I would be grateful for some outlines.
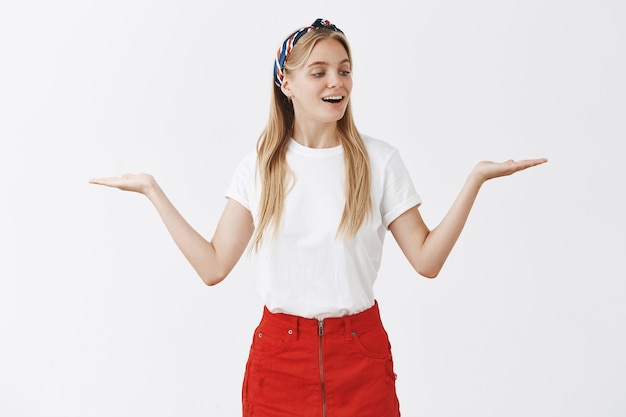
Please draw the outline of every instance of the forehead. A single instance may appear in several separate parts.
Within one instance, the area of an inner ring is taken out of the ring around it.
[[[342,43],[336,39],[326,38],[318,41],[313,48],[309,57],[305,65],[309,65],[313,63],[318,63],[335,64],[340,63],[349,59],[348,53]]]

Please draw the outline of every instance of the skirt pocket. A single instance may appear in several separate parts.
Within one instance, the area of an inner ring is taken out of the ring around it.
[[[366,356],[375,359],[391,359],[391,348],[387,333],[381,325],[360,331],[353,331],[351,334],[352,340],[361,353]]]
[[[251,353],[263,356],[271,356],[276,355],[284,351],[288,346],[291,340],[291,338],[287,331],[282,332],[278,332],[274,329],[270,329],[262,324],[256,328],[251,346]]]

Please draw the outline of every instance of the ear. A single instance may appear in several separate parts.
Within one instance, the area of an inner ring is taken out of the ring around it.
[[[286,77],[283,80],[281,87],[281,90],[284,95],[288,98],[291,99],[292,95],[292,92],[290,87],[289,82]]]

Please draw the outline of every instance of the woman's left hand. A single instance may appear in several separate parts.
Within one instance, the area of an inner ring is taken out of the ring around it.
[[[489,161],[483,161],[478,163],[475,167],[472,173],[479,181],[483,182],[493,178],[511,175],[515,173],[547,162],[547,158],[540,158],[538,159],[532,159],[516,161],[510,160],[501,163]]]

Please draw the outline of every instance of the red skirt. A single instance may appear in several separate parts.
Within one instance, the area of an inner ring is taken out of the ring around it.
[[[321,321],[284,314],[274,314],[265,308],[262,319],[254,334],[242,389],[243,417],[400,417],[400,411],[396,391],[391,349],[387,334],[381,322],[377,302],[373,307],[361,313],[339,318],[329,318]]]

